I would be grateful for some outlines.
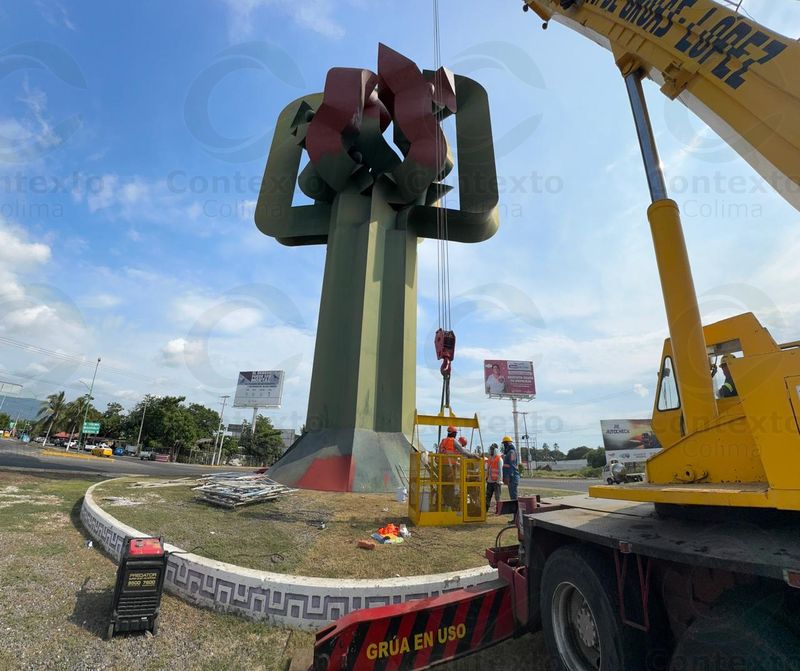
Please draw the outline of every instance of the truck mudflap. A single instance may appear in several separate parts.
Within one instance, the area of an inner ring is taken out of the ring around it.
[[[470,654],[511,637],[517,628],[513,610],[511,585],[503,579],[427,598],[394,605],[357,610],[317,633],[312,671],[387,671],[423,669]]]

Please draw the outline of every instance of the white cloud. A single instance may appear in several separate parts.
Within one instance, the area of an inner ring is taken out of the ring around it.
[[[72,31],[76,31],[76,26],[72,20],[63,4],[56,0],[36,0],[35,5],[38,10],[44,19],[52,25],[60,26],[68,29]]]
[[[290,0],[224,0],[230,14],[230,23],[229,32],[232,40],[241,41],[251,38],[255,32],[256,16],[265,9],[273,9],[287,15],[300,26],[329,38],[338,39],[344,36],[345,30],[343,26],[333,18],[335,4],[329,0],[307,0],[301,3],[294,2]]]
[[[120,297],[107,293],[98,293],[85,297],[82,302],[86,307],[102,309],[119,306],[122,301]]]
[[[636,395],[642,398],[648,397],[650,392],[649,392],[648,388],[641,384],[638,383],[634,385],[633,390]]]
[[[12,226],[0,219],[0,269],[7,271],[16,268],[28,267],[45,263],[50,260],[52,253],[49,246],[42,243],[29,241],[25,232],[21,229]]]
[[[196,364],[201,362],[205,353],[205,349],[202,342],[198,341],[189,341],[183,338],[176,338],[166,343],[161,349],[161,362],[165,365],[171,367],[178,367],[185,364],[190,365]]]

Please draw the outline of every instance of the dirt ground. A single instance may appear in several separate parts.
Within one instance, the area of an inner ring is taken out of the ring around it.
[[[489,514],[486,523],[447,527],[413,527],[407,516],[407,505],[386,494],[346,494],[327,492],[297,491],[276,500],[232,511],[197,501],[190,485],[151,488],[158,480],[142,478],[126,478],[103,484],[94,491],[95,501],[116,518],[143,532],[158,535],[185,550],[193,550],[207,557],[255,569],[319,577],[348,578],[384,578],[442,572],[485,566],[484,549],[494,544],[497,534],[508,522],[508,517]],[[356,547],[358,541],[368,537],[389,522],[407,524],[412,536],[399,545],[380,545],[369,552]]]
[[[82,494],[95,480],[0,472],[0,671],[30,669],[127,671],[131,669],[154,670],[250,670],[285,671],[293,654],[313,648],[313,635],[263,625],[193,607],[169,595],[163,596],[161,632],[155,637],[139,634],[117,637],[109,642],[101,640],[108,622],[116,568],[112,561],[96,548],[88,548],[79,517]],[[480,654],[440,667],[445,670],[476,671],[501,664],[512,668],[546,671],[540,635],[527,635],[517,640],[506,642]]]

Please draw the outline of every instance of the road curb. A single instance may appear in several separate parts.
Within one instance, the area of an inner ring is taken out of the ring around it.
[[[85,459],[107,461],[116,461],[111,457],[100,457],[93,455],[76,453],[75,455],[68,452],[62,452],[46,449],[42,449],[41,452],[42,456],[59,457],[64,457],[76,459]]]
[[[488,566],[455,572],[378,580],[331,579],[290,575],[255,570],[213,560],[188,552],[169,544],[164,544],[170,554],[166,570],[165,587],[168,591],[193,604],[246,618],[298,629],[317,630],[355,610],[396,604],[430,597],[495,580],[498,572]],[[121,522],[105,511],[94,501],[93,492],[97,486],[118,479],[114,478],[91,486],[86,490],[81,511],[81,521],[91,536],[118,562],[125,536],[140,537],[146,535]]]

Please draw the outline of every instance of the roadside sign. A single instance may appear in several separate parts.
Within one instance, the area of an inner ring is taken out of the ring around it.
[[[536,392],[533,363],[529,361],[484,360],[484,378],[486,393],[490,398],[507,398],[534,399]]]
[[[239,373],[234,400],[234,407],[264,408],[273,407],[280,407],[284,378],[284,371],[244,371]]]
[[[23,388],[21,384],[14,383],[12,382],[0,381],[0,395],[16,395],[20,393]]]
[[[624,463],[642,463],[661,451],[661,446],[652,429],[651,420],[647,419],[619,419],[617,420],[601,420],[601,428],[606,456],[607,465],[614,460]]]
[[[83,433],[90,435],[98,435],[100,432],[100,422],[84,422],[83,427]]]

